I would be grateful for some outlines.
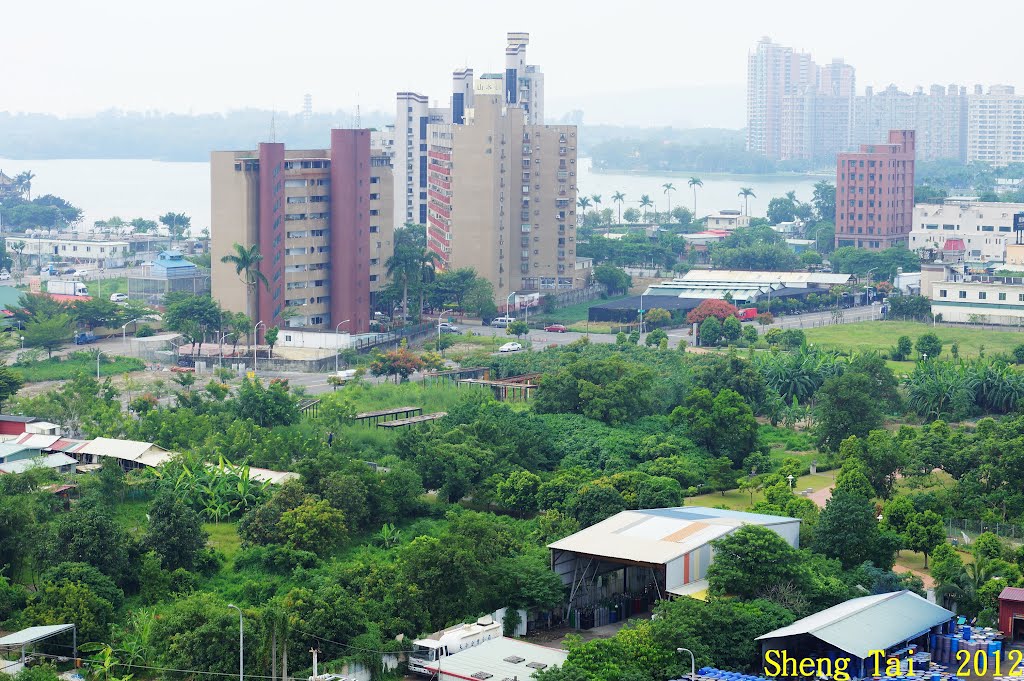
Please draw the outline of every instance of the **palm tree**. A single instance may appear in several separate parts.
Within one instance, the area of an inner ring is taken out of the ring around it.
[[[266,290],[269,290],[269,280],[258,268],[259,263],[264,259],[258,245],[254,244],[247,248],[237,243],[233,243],[235,252],[221,257],[221,262],[234,265],[236,272],[245,284],[246,288],[246,314],[250,314],[251,293],[255,293],[259,283],[263,283]]]
[[[795,205],[802,203],[797,199],[795,190],[793,190],[786,192],[785,196]]]
[[[641,196],[639,207],[643,209],[644,222],[647,222],[647,208],[652,206],[655,204],[648,195],[645,194]]]
[[[441,262],[438,254],[429,249],[424,249],[421,255],[420,264],[420,315],[421,319],[423,315],[425,293],[427,286],[435,280],[437,269]]]
[[[977,556],[974,562],[967,563],[963,566],[963,570],[952,582],[940,585],[936,592],[937,598],[942,599],[948,598],[956,602],[958,612],[969,617],[976,614],[979,609],[978,594],[982,587],[995,577],[999,576],[996,569],[991,560]]]
[[[16,185],[23,191],[27,193],[27,200],[31,202],[31,188],[32,180],[37,176],[30,171],[24,171],[16,176],[15,181]]]
[[[622,220],[621,214],[622,210],[621,206],[625,199],[625,194],[621,192],[616,191],[613,195],[612,200],[618,204],[618,224],[621,224]]]
[[[752,189],[748,187],[742,187],[738,195],[744,200],[744,214],[749,216],[748,209],[748,202],[749,198],[756,198],[756,195]]]
[[[668,201],[668,208],[667,215],[669,215],[669,221],[671,218],[671,193],[676,190],[673,183],[666,183],[662,185],[664,195],[666,194]]]
[[[694,219],[697,219],[697,187],[703,187],[703,181],[698,177],[691,177],[688,181],[688,186],[692,188],[694,196]]]
[[[578,223],[582,224],[586,214],[586,209],[591,206],[591,198],[584,196],[578,198],[577,204],[580,209],[580,213],[578,217]]]

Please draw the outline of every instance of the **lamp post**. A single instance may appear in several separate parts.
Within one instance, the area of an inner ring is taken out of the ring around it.
[[[257,359],[258,337],[258,329],[260,325],[266,326],[265,322],[261,320],[254,326],[253,345],[253,356],[254,360],[253,373],[255,377],[257,370]]]
[[[506,304],[506,311],[505,315],[509,317],[509,313],[511,302],[511,298],[516,295],[516,291],[512,291],[507,297]]]
[[[865,290],[865,305],[868,304],[868,293],[871,287],[871,276],[872,272],[876,270],[877,266],[868,270],[866,274],[867,284]]]
[[[437,348],[439,352],[441,349],[441,328],[442,318],[445,312],[441,311],[443,312],[439,313],[437,327],[437,339],[438,343]]]
[[[791,489],[793,489],[795,481],[794,475],[790,474],[789,474],[786,479],[787,479],[790,485]]]
[[[244,681],[244,637],[243,614],[240,608],[232,604],[228,604],[228,608],[237,610],[239,614],[239,681]]]
[[[125,323],[122,327],[122,336],[123,344],[126,344],[126,327],[129,325],[139,321],[144,318],[137,318]]]
[[[219,365],[222,369],[223,365],[223,355],[224,357],[223,349],[223,345],[224,341],[227,336],[237,335],[236,332],[226,332],[222,333],[219,341]]]
[[[690,654],[691,660],[691,674],[690,678],[695,680],[696,674],[695,663],[695,659],[694,655],[691,650],[682,647],[678,647],[676,650],[677,653],[685,652]]]
[[[20,337],[21,345],[21,349],[24,350],[25,344],[24,346],[25,341],[25,337],[23,335],[21,336]]]
[[[336,375],[338,372],[339,366],[340,342],[339,338],[340,330],[340,326],[351,321],[351,319],[347,319],[340,322],[336,325]]]
[[[100,358],[102,353],[98,348],[96,351],[96,377],[98,381],[100,378]]]

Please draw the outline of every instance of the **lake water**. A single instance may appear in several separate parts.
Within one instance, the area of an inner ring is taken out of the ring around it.
[[[86,225],[116,215],[126,220],[138,217],[153,219],[168,211],[182,212],[192,217],[192,225],[195,232],[210,224],[209,164],[205,162],[167,162],[147,160],[20,160],[0,159],[0,170],[10,176],[30,169],[36,176],[32,188],[34,196],[49,194],[60,195],[84,210]],[[581,159],[579,165],[578,186],[582,195],[602,194],[602,207],[618,208],[610,198],[615,191],[626,193],[623,209],[638,205],[641,195],[648,193],[660,211],[666,210],[668,202],[661,185],[670,182],[678,189],[672,196],[672,205],[693,208],[693,193],[686,183],[691,176],[698,175],[705,185],[697,190],[697,213],[704,215],[715,210],[744,207],[738,193],[741,187],[752,187],[757,197],[750,200],[750,215],[764,215],[771,198],[793,190],[801,201],[810,201],[815,181],[823,178],[803,175],[743,175],[696,173],[649,174],[602,173],[592,171],[590,159]]]

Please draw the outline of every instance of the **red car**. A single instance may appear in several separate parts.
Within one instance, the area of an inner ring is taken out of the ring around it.
[[[544,327],[544,331],[547,332],[565,333],[568,329],[564,325],[560,324],[552,324]]]

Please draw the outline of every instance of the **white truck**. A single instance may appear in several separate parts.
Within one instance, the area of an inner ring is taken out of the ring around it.
[[[47,291],[52,294],[57,294],[73,296],[89,296],[88,288],[81,281],[59,280],[50,280],[47,285]]]
[[[452,655],[490,640],[503,637],[502,625],[490,616],[485,616],[470,624],[461,624],[435,633],[424,639],[418,639],[413,642],[413,648],[408,659],[408,668],[410,673],[430,677],[436,673],[427,669],[426,665],[435,663],[441,658]]]

